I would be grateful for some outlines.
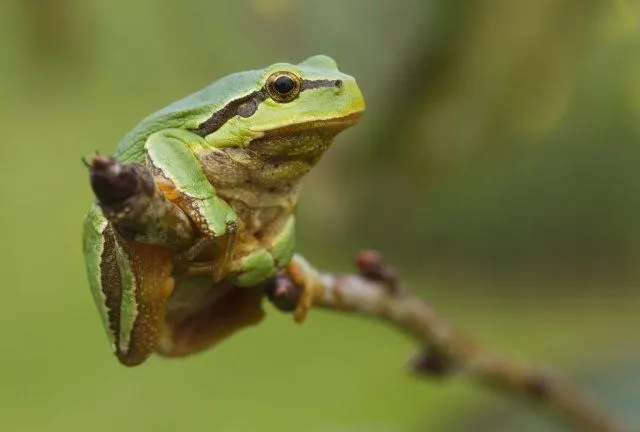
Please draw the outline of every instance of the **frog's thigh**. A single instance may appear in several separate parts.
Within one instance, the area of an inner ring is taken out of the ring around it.
[[[240,286],[253,286],[275,275],[277,271],[285,267],[291,259],[294,253],[295,237],[294,217],[292,215],[284,225],[279,233],[269,243],[247,255],[234,264],[239,270],[239,274],[235,278],[233,282]]]
[[[131,341],[129,350],[119,359],[124,363],[138,364],[155,350],[164,325],[164,307],[173,290],[174,280],[171,275],[173,270],[173,261],[171,253],[165,248],[158,245],[137,243],[133,243],[129,245],[128,255],[135,280],[135,307],[129,305],[135,318],[131,334]]]
[[[127,242],[121,238],[103,216],[98,208],[94,207],[85,220],[84,242],[85,258],[91,289],[116,355],[121,363],[130,366],[140,364],[155,350],[164,320],[164,306],[173,289],[172,268],[172,260],[170,252],[162,246]]]
[[[208,306],[188,317],[176,319],[168,315],[163,333],[157,347],[158,354],[170,357],[175,357],[189,355],[207,349],[245,327],[257,324],[263,319],[264,315],[261,305],[263,294],[262,287],[240,288],[229,285],[223,294]]]
[[[196,149],[203,148],[207,145],[200,136],[181,129],[167,129],[152,134],[145,143],[145,150],[147,157],[147,161],[151,166],[155,175],[160,174],[169,180],[184,197],[190,201],[190,205],[182,209],[189,214],[202,232],[207,236],[218,237],[225,234],[229,225],[237,223],[235,214],[228,204],[216,195],[215,187],[208,181],[194,152]]]

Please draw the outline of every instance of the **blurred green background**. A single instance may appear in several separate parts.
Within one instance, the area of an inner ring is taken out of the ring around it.
[[[309,178],[299,207],[300,251],[321,268],[348,272],[352,255],[360,248],[379,248],[417,290],[445,315],[477,337],[521,359],[556,365],[581,383],[625,419],[640,421],[640,290],[640,1],[547,0],[512,2],[493,0],[328,0],[157,1],[3,0],[0,4],[0,110],[4,132],[0,149],[0,186],[2,194],[2,353],[0,360],[0,429],[11,431],[353,431],[464,431],[563,430],[550,421],[540,423],[535,410],[460,380],[426,383],[407,374],[404,364],[414,349],[412,343],[381,324],[314,310],[302,327],[268,306],[268,318],[262,325],[239,334],[212,351],[184,360],[153,358],[140,368],[125,369],[112,357],[87,287],[80,248],[80,220],[93,198],[80,157],[96,150],[109,153],[121,137],[143,116],[227,73],[325,53],[337,59],[341,69],[357,77],[367,100],[367,113],[358,127],[343,133]]]

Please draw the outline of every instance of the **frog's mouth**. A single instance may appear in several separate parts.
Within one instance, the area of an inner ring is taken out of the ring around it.
[[[359,120],[363,113],[361,110],[342,117],[336,117],[329,119],[320,119],[288,125],[264,131],[264,137],[268,137],[288,135],[314,133],[321,133],[333,136],[345,129],[355,124]]]

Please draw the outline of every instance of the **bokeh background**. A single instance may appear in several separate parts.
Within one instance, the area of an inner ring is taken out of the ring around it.
[[[1,276],[0,430],[11,431],[374,431],[565,431],[527,406],[460,380],[424,382],[408,374],[404,364],[415,348],[409,340],[378,323],[315,310],[301,327],[267,305],[268,319],[256,328],[242,332],[210,352],[184,360],[152,359],[135,370],[121,367],[111,355],[87,287],[80,248],[80,222],[92,199],[81,157],[97,149],[106,154],[141,117],[227,73],[325,53],[337,58],[341,69],[358,77],[369,107],[359,126],[342,134],[307,181],[299,209],[300,251],[321,268],[350,271],[352,255],[360,248],[379,248],[416,290],[446,316],[482,340],[524,360],[557,365],[625,419],[640,421],[640,266],[640,2],[631,0],[602,1],[410,0],[227,0],[128,0],[3,0],[0,4],[0,108]]]

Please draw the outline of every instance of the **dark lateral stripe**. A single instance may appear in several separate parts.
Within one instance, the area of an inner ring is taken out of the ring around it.
[[[229,120],[237,115],[247,118],[253,115],[257,110],[261,102],[267,99],[268,95],[267,91],[264,87],[258,91],[255,91],[245,96],[232,101],[216,112],[208,119],[203,122],[196,128],[191,131],[202,137],[209,135],[219,129]],[[337,80],[302,80],[300,90],[301,92],[306,90],[323,87],[340,87],[343,81]]]
[[[323,79],[325,80],[303,80],[301,84],[301,91],[317,88],[326,87],[338,87],[342,86],[342,81],[338,80],[329,80]]]
[[[224,125],[229,120],[235,116],[240,115],[245,118],[253,115],[261,102],[265,100],[267,96],[266,90],[263,89],[253,92],[245,96],[230,102],[225,106],[216,112],[208,119],[202,123],[195,129],[191,131],[202,137],[204,137],[214,132]]]
[[[113,336],[115,346],[117,349],[119,342],[121,305],[122,297],[122,288],[120,271],[116,259],[116,241],[115,233],[110,224],[104,229],[104,248],[101,258],[100,269],[102,290],[106,298],[106,306],[108,310],[109,324],[109,329]]]

